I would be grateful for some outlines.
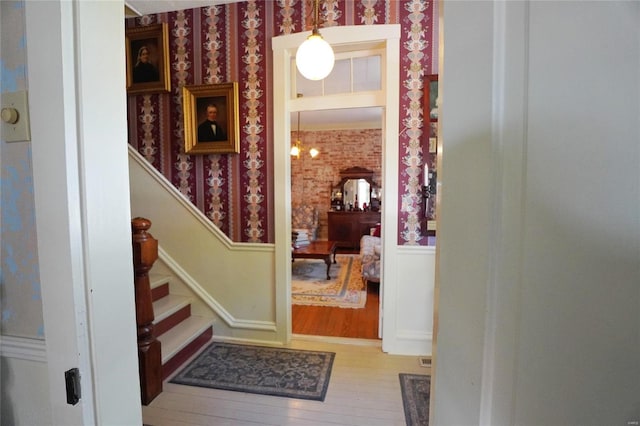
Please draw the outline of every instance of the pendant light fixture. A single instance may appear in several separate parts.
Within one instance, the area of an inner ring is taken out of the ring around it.
[[[306,78],[310,80],[321,80],[328,76],[333,68],[335,60],[335,56],[330,44],[323,39],[318,29],[319,0],[314,0],[314,4],[313,27],[311,35],[298,47],[296,54],[296,66],[300,73]]]
[[[292,146],[290,151],[290,155],[295,157],[299,159],[301,154],[305,149],[300,139],[300,111],[297,114],[297,128],[296,141]],[[309,150],[309,154],[313,159],[320,153],[318,149],[312,147]]]

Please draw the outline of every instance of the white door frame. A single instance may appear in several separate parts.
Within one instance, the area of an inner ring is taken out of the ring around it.
[[[381,268],[381,280],[385,286],[381,287],[382,343],[383,350],[389,351],[384,342],[395,331],[396,283],[384,272],[395,270],[397,241],[397,218],[398,188],[399,112],[399,56],[400,24],[367,26],[341,26],[322,29],[322,36],[335,48],[348,49],[353,46],[375,43],[377,48],[383,49],[384,55],[382,74],[382,94],[380,98],[363,99],[357,96],[342,99],[341,108],[374,106],[383,108],[382,186],[385,190],[385,201],[382,206],[383,261]],[[276,297],[276,321],[281,339],[287,342],[291,340],[292,329],[291,318],[291,277],[290,262],[291,202],[290,113],[302,110],[324,110],[338,107],[330,101],[314,99],[312,104],[306,99],[296,99],[291,96],[293,80],[291,62],[297,48],[308,36],[309,32],[291,34],[272,38],[273,56],[273,87],[280,89],[274,91],[274,184],[276,263],[275,267]]]
[[[59,0],[42,2],[24,2],[28,59],[28,78],[35,207],[52,424],[142,424],[137,357],[130,218],[128,165],[126,115],[124,29],[124,5],[122,1],[96,2]],[[75,405],[67,405],[64,372],[75,367],[80,369],[82,399]]]

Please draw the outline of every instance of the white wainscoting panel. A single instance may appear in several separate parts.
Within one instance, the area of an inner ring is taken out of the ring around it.
[[[396,290],[397,308],[394,314],[396,318],[384,318],[395,324],[394,353],[422,355],[431,355],[432,349],[433,327],[435,267],[435,247],[417,246],[400,246],[397,250],[396,271],[385,271],[385,276],[391,278],[395,282]]]
[[[137,152],[129,148],[132,216],[141,216],[151,220],[152,225],[149,231],[159,242],[161,259],[176,274],[223,319],[232,335],[227,337],[274,342],[278,340],[278,330],[283,330],[287,324],[276,324],[274,268],[274,244],[235,243],[215,226],[159,173],[145,162]],[[218,328],[217,335],[224,330]]]
[[[36,339],[8,336],[0,336],[0,360],[2,372],[2,388],[0,394],[2,409],[1,423],[9,425],[40,425],[51,424],[51,415],[45,341]],[[60,390],[64,395],[64,388]]]

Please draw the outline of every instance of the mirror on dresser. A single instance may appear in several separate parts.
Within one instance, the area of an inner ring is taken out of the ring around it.
[[[336,185],[332,187],[331,196],[331,203],[332,211],[379,211],[381,203],[381,189],[373,179],[374,171],[359,167],[353,167],[340,171],[340,182]]]
[[[367,235],[380,223],[381,193],[381,188],[373,179],[374,171],[360,167],[351,167],[340,172],[340,180],[338,184],[332,187],[331,198],[331,209],[328,213],[328,226],[329,240],[336,241],[338,247],[359,248],[361,235]]]

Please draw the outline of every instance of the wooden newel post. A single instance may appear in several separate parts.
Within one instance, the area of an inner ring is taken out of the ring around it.
[[[161,347],[160,342],[154,337],[153,324],[154,317],[149,276],[149,271],[158,257],[158,242],[147,231],[152,224],[147,218],[132,218],[132,235],[136,315],[139,367],[142,404],[147,405],[158,395],[162,392],[162,370]]]

